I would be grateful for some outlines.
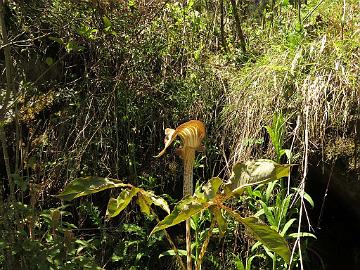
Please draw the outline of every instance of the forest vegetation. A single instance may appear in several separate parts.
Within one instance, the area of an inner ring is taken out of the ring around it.
[[[357,230],[360,223],[360,86],[360,2],[356,0],[30,0],[0,0],[0,263],[0,269],[238,269],[360,269],[360,247],[354,243],[360,240]]]

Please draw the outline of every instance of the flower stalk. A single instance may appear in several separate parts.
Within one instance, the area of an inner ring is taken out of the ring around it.
[[[155,157],[159,157],[164,154],[169,145],[175,140],[176,136],[180,137],[182,144],[180,148],[176,149],[176,152],[183,160],[184,169],[183,174],[183,196],[191,196],[193,193],[193,169],[195,158],[195,152],[203,149],[201,142],[205,135],[205,128],[204,124],[200,121],[196,120],[191,120],[191,121],[184,123],[174,130],[174,129],[167,128],[165,131],[165,146],[163,150]],[[186,239],[187,261],[187,270],[192,270],[191,251],[191,233],[190,220],[186,220]]]

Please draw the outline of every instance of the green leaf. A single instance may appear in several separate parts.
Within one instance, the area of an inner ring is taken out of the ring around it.
[[[150,234],[150,235],[158,231],[162,230],[180,223],[188,219],[192,216],[207,208],[209,205],[206,203],[195,197],[187,196],[189,197],[186,197],[177,204],[172,212],[156,225]]]
[[[160,254],[159,257],[160,258],[164,256],[175,256],[175,254],[176,254],[174,250],[170,249],[172,250],[168,250]],[[178,250],[178,254],[181,256],[187,256],[187,251],[185,250]]]
[[[289,0],[282,0],[281,5],[284,6],[288,6],[289,4]]]
[[[212,213],[213,214],[215,218],[219,229],[219,233],[220,237],[223,237],[225,235],[227,228],[227,222],[224,217],[221,211],[222,210],[215,206],[212,206],[209,208]]]
[[[243,263],[239,257],[240,256],[235,256],[234,261],[235,266],[237,270],[245,270],[245,267]]]
[[[269,183],[265,194],[266,194],[265,198],[266,196],[266,202],[268,202],[270,198],[271,194],[273,191],[277,183],[277,181],[275,181],[270,183]]]
[[[61,193],[55,196],[63,200],[72,200],[76,198],[90,194],[99,192],[110,188],[121,187],[131,187],[131,185],[123,183],[122,181],[114,179],[98,177],[90,176],[88,177],[78,178],[69,183],[64,189]]]
[[[289,264],[291,255],[289,248],[285,240],[279,233],[272,229],[268,226],[259,222],[258,218],[252,217],[242,218],[238,213],[234,211],[229,208],[225,207],[224,209],[239,222],[243,224],[254,236],[257,240],[261,242],[264,246],[281,256],[285,261],[285,262]]]
[[[311,237],[317,239],[317,238],[314,234],[306,232],[301,232],[299,233],[293,233],[288,235],[288,237],[294,238],[305,237]]]
[[[117,198],[118,199],[112,198],[111,197],[108,203],[107,211],[106,215],[111,218],[117,216],[124,209],[125,209],[130,202],[133,197],[138,193],[140,189],[132,186],[131,190],[127,189],[123,190]]]
[[[276,219],[281,221],[284,218],[286,218],[287,213],[289,209],[290,202],[293,194],[289,194],[288,197],[287,195],[283,201],[282,200],[281,207],[277,207],[281,209],[281,211],[278,211],[278,216],[280,216]],[[281,201],[281,198],[280,199]]]
[[[275,226],[277,225],[275,221],[275,219],[272,212],[271,211],[270,207],[267,206],[263,201],[259,201],[262,206],[262,207],[264,210],[264,212],[268,222],[271,224],[269,225]]]
[[[281,149],[280,152],[280,157],[282,157],[285,153],[287,160],[288,158],[288,161],[292,162],[293,158],[293,155],[290,149]]]
[[[148,198],[144,196],[140,193],[139,194],[137,199],[137,203],[140,207],[141,212],[148,216],[150,216],[150,206],[152,203],[152,201],[148,199]]]
[[[48,66],[52,66],[54,63],[54,61],[52,57],[47,57],[45,60],[45,61]]]
[[[280,233],[282,236],[286,236],[284,235],[286,234],[288,230],[294,222],[296,219],[294,218],[292,219],[291,219],[288,221],[287,222],[284,226]]]
[[[251,248],[251,252],[254,252],[258,247],[262,245],[263,244],[259,241],[257,241]]]
[[[298,188],[291,188],[294,190],[298,192],[303,194],[304,199],[312,206],[313,209],[314,206],[314,202],[309,194],[303,191],[302,191]]]
[[[214,177],[210,179],[202,188],[204,192],[205,198],[208,200],[215,198],[217,191],[218,193],[219,188],[223,183],[222,179],[218,177]]]
[[[74,52],[79,52],[86,48],[85,47],[77,44],[75,41],[71,40],[70,40],[66,43],[65,48],[67,52],[67,53]]]
[[[289,175],[291,164],[279,164],[271,160],[261,159],[252,161],[248,161],[244,163],[239,163],[235,164],[232,170],[232,174],[230,178],[228,183],[226,183],[225,189],[226,193],[240,194],[243,192],[244,188],[248,186],[257,185],[276,180]]]
[[[148,211],[141,207],[145,207],[144,204],[145,202],[148,206],[150,212],[150,206],[153,204],[160,207],[169,214],[170,214],[170,209],[166,200],[161,197],[156,195],[151,191],[146,191],[141,189],[139,194],[139,198],[140,196],[142,197],[142,201],[139,201],[139,207],[145,211]]]
[[[64,44],[64,41],[60,38],[50,36],[49,39],[62,45]]]
[[[265,128],[267,131],[270,137],[270,139],[275,149],[275,151],[277,154],[280,147],[279,142],[277,136],[276,129],[275,131],[272,127],[268,126],[265,126]]]
[[[170,214],[170,209],[167,202],[166,201],[166,200],[159,196],[152,194],[151,193],[151,197],[150,197],[152,201],[155,205],[160,207],[169,214]]]
[[[109,28],[113,25],[112,24],[108,17],[106,16],[104,16],[102,17],[105,28]]]

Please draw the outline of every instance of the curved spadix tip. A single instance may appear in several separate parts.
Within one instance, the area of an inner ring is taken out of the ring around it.
[[[203,149],[201,144],[202,140],[205,136],[206,132],[204,123],[198,120],[191,120],[182,124],[175,129],[165,128],[165,138],[164,140],[165,146],[163,149],[155,158],[162,156],[173,141],[175,140],[176,136],[180,137],[183,145],[183,149],[186,149],[188,147],[198,150]]]

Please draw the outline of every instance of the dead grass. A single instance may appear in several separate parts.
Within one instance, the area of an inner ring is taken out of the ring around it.
[[[220,59],[212,59],[217,73],[227,84],[225,94],[225,105],[221,113],[222,146],[225,160],[229,169],[235,161],[254,158],[258,155],[265,156],[274,155],[272,147],[263,148],[257,142],[261,142],[264,137],[263,126],[271,124],[272,115],[278,111],[282,111],[287,119],[287,129],[284,148],[290,148],[294,137],[294,151],[304,155],[304,119],[308,117],[309,147],[310,152],[324,152],[328,144],[329,137],[347,137],[354,141],[356,136],[356,123],[359,123],[360,91],[359,66],[360,43],[359,18],[357,4],[347,3],[345,24],[341,27],[341,18],[336,16],[323,23],[328,27],[333,27],[327,32],[327,27],[316,31],[317,36],[305,36],[295,49],[287,48],[281,44],[275,44],[255,63],[251,63],[241,68],[229,67],[221,64]],[[305,116],[305,106],[309,106],[308,116]],[[341,8],[342,1],[337,1],[337,8]],[[327,10],[320,10],[318,14],[326,14]],[[335,25],[339,31],[334,30]]]

